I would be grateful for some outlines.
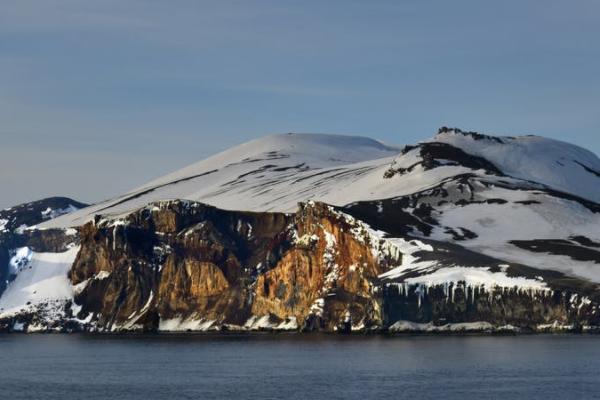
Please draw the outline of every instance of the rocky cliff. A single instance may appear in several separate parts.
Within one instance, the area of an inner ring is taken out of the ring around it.
[[[224,211],[204,204],[186,201],[157,202],[120,218],[97,217],[79,229],[77,242],[80,246],[68,275],[73,292],[73,299],[63,301],[59,312],[51,313],[30,309],[0,319],[4,330],[33,327],[38,330],[143,331],[276,330],[343,332],[377,332],[483,330],[595,330],[600,323],[597,312],[598,298],[596,285],[519,265],[504,265],[500,261],[473,253],[458,246],[398,237],[390,238],[340,209],[321,203],[303,203],[294,214]],[[436,283],[431,271],[441,271],[458,262],[466,272],[456,277],[446,277],[443,283]],[[74,238],[63,237],[63,247]],[[486,278],[473,282],[473,276]]]
[[[378,275],[400,261],[400,253],[383,256],[372,250],[379,244],[352,219],[348,220],[324,204],[303,204],[296,214],[227,212],[198,203],[176,201],[154,204],[118,220],[97,220],[81,227],[81,249],[69,275],[76,290],[75,303],[81,307],[76,317],[99,329],[117,330],[128,329],[156,330],[161,329],[241,329],[245,328],[327,330],[348,329],[350,323],[372,327],[382,326],[381,300],[376,287]]]

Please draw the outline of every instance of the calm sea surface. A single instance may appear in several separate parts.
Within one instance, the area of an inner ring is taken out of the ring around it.
[[[459,336],[347,337],[320,335],[248,335],[214,336],[174,335],[112,336],[59,335],[0,335],[0,399],[237,399],[465,399],[583,399],[600,398],[600,336],[552,335],[497,337]]]

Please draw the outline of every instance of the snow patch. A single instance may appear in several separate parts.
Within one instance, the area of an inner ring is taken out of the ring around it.
[[[29,267],[33,256],[32,250],[28,247],[21,247],[14,250],[14,254],[11,258],[9,262],[9,274],[16,275],[24,269]]]
[[[453,323],[442,325],[435,325],[431,322],[427,323],[419,323],[403,320],[401,320],[396,322],[389,327],[389,331],[394,333],[409,332],[487,332],[498,330],[510,330],[510,326],[505,326],[498,328],[488,322],[483,321],[473,322]]]
[[[20,271],[15,280],[11,282],[0,298],[0,316],[7,316],[44,302],[50,302],[71,300],[73,296],[73,290],[67,275],[74,261],[79,250],[79,246],[75,246],[63,253],[41,253],[31,252],[29,267]],[[23,254],[29,254],[30,250],[21,250]]]
[[[166,319],[161,318],[159,322],[159,326],[158,330],[165,332],[174,332],[197,331],[208,331],[212,329],[215,322],[214,320],[207,320],[202,318],[196,319],[190,318],[186,319],[179,317],[176,318]]]
[[[5,232],[9,231],[8,230],[6,227],[10,221],[7,219],[0,219],[0,233]]]
[[[249,318],[244,325],[242,329],[249,330],[266,330],[283,331],[296,330],[298,329],[298,325],[296,317],[289,317],[279,323],[273,322],[269,314],[262,316],[253,316]]]
[[[41,215],[44,220],[47,220],[56,218],[63,215],[71,213],[78,210],[79,208],[69,204],[67,207],[63,208],[53,209],[50,207],[43,211],[41,211]]]
[[[451,282],[456,283],[463,282],[465,285],[475,287],[483,287],[489,290],[496,287],[505,288],[511,288],[516,287],[524,289],[545,290],[551,290],[544,282],[522,277],[509,277],[503,272],[492,272],[485,268],[475,268],[459,267],[451,267],[441,268],[431,273],[420,276],[405,279],[404,282],[410,285],[423,285],[427,287],[431,287],[446,284]]]

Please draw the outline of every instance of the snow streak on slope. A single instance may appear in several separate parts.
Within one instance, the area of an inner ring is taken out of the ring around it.
[[[22,265],[15,280],[11,282],[0,298],[0,318],[31,308],[44,304],[63,301],[72,299],[73,294],[71,285],[67,275],[78,252],[80,247],[73,247],[64,253],[37,253],[21,249],[20,255],[27,254],[27,265]]]

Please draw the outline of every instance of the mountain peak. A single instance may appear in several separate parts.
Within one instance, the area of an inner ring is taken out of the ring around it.
[[[210,158],[216,159],[225,157],[229,159],[255,157],[276,153],[280,155],[303,157],[306,162],[310,161],[317,166],[323,165],[359,162],[392,155],[398,152],[398,148],[386,145],[379,141],[368,137],[333,134],[311,133],[291,133],[274,134],[261,137],[231,148]]]
[[[557,190],[573,194],[596,202],[600,202],[600,192],[598,188],[600,173],[600,160],[594,153],[575,145],[557,140],[534,135],[520,136],[507,136],[503,137],[486,135],[470,131],[463,131],[457,128],[442,127],[431,141],[448,144],[461,149],[468,154],[486,159],[497,167],[505,174],[512,177],[543,184]]]
[[[451,128],[444,126],[439,128],[437,134],[434,139],[442,138],[450,136],[461,136],[475,140],[485,140],[494,142],[502,144],[504,140],[500,137],[482,134],[474,131],[464,131],[455,127]]]

